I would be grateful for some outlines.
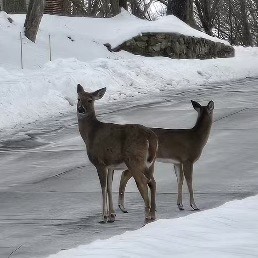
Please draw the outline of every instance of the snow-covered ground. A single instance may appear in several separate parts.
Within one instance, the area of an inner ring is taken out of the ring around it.
[[[128,99],[139,96],[148,96],[169,89],[196,89],[199,85],[219,81],[225,81],[258,76],[258,48],[236,47],[236,57],[227,59],[197,60],[175,60],[159,57],[151,58],[136,56],[125,52],[111,53],[102,45],[108,42],[114,47],[134,35],[148,31],[172,31],[194,36],[207,37],[202,33],[192,29],[172,16],[163,18],[154,22],[140,20],[124,12],[116,17],[109,19],[100,19],[61,17],[45,15],[41,24],[37,42],[33,44],[23,37],[24,70],[20,70],[20,47],[19,34],[22,30],[25,15],[11,15],[13,23],[8,22],[8,15],[0,11],[0,132],[9,129],[19,129],[23,124],[70,112],[75,112],[76,94],[76,86],[78,82],[87,89],[92,91],[102,87],[107,87],[107,92],[101,103],[115,102],[123,99],[125,104]],[[51,256],[50,258],[99,257],[171,257],[172,252],[174,257],[256,257],[258,252],[257,244],[258,228],[256,221],[258,206],[258,197],[251,197],[245,200],[230,202],[219,208],[198,213],[182,218],[171,220],[159,220],[136,231],[123,234],[104,241],[96,241],[89,245],[66,251]],[[48,41],[49,33],[51,37],[52,56],[53,61],[49,62]],[[219,157],[215,154],[214,159]]]
[[[76,96],[76,84],[81,83],[87,90],[95,90],[106,85],[107,91],[102,103],[124,99],[160,91],[172,88],[184,88],[195,87],[201,84],[217,81],[244,78],[248,76],[258,75],[258,48],[236,48],[236,57],[227,59],[197,60],[175,60],[159,57],[151,58],[136,56],[125,52],[117,53],[110,53],[102,44],[109,42],[114,46],[118,44],[116,40],[125,39],[138,33],[150,30],[155,31],[175,31],[189,35],[202,36],[206,35],[191,28],[172,16],[162,18],[154,22],[140,20],[124,12],[116,17],[108,19],[101,19],[60,17],[45,15],[40,26],[40,30],[36,44],[24,39],[23,43],[24,63],[25,70],[20,70],[20,50],[19,33],[22,29],[25,15],[12,15],[13,23],[8,22],[8,14],[0,12],[0,106],[0,129],[17,128],[22,124],[75,110]],[[48,34],[51,34],[53,62],[48,62]]]
[[[58,254],[51,255],[47,258],[63,258],[92,257],[96,258],[101,257],[119,258],[166,257],[182,257],[193,258],[197,257],[224,258],[231,258],[257,257],[258,251],[258,223],[256,223],[258,210],[258,195],[241,200],[233,201],[229,202],[218,208],[208,210],[172,220],[159,220],[153,223],[149,224],[138,230],[124,233],[106,240],[98,240],[88,245],[80,246],[76,248],[59,252]]]

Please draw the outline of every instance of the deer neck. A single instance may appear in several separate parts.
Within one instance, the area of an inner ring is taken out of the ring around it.
[[[92,134],[95,131],[96,127],[99,122],[97,118],[96,117],[94,109],[93,111],[86,115],[84,115],[78,114],[78,124],[80,133],[82,137],[86,144],[87,146],[88,144]]]
[[[199,114],[195,125],[192,129],[192,130],[196,136],[200,141],[200,143],[203,147],[205,145],[207,141],[209,136],[212,123],[212,116],[213,115],[209,116],[206,114]]]

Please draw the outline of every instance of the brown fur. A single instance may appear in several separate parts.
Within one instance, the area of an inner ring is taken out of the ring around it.
[[[150,188],[152,198],[150,203],[148,195],[148,184],[156,184],[153,175],[153,170],[148,167],[155,162],[156,153],[158,144],[157,137],[150,129],[140,125],[121,125],[117,124],[100,122],[96,117],[94,107],[94,101],[103,97],[106,89],[104,88],[92,93],[85,92],[80,84],[77,86],[78,98],[77,110],[79,130],[80,134],[86,145],[87,152],[90,162],[96,167],[98,174],[102,190],[103,204],[103,221],[114,221],[115,215],[112,203],[112,191],[110,191],[112,184],[113,170],[124,163],[135,180],[139,190],[145,203],[145,216],[146,220],[151,220],[155,219],[155,194],[153,188]],[[107,196],[109,200],[109,210],[107,206]]]
[[[198,210],[194,200],[192,182],[193,165],[200,157],[203,149],[207,142],[211,128],[214,104],[211,100],[207,106],[202,106],[198,103],[192,100],[192,105],[198,113],[197,121],[194,127],[190,129],[174,129],[152,128],[151,129],[158,137],[159,143],[159,147],[157,155],[157,161],[164,162],[170,160],[170,162],[174,164],[178,182],[178,197],[177,204],[180,210],[183,210],[182,197],[182,188],[184,177],[186,178],[187,183],[190,195],[190,205],[194,210]],[[124,205],[124,194],[126,185],[131,176],[130,172],[126,170],[122,173],[119,190],[119,206],[122,211],[126,212]],[[164,159],[163,161],[158,159]]]

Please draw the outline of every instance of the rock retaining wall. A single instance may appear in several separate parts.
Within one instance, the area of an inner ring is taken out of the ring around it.
[[[220,58],[233,57],[234,55],[234,48],[231,46],[209,40],[203,38],[199,38],[177,34],[159,33],[146,33],[135,37],[125,42],[121,45],[113,50],[114,51],[124,50],[130,52],[134,54],[146,56],[163,56],[172,58],[177,59],[192,59],[196,58],[201,59],[206,59],[220,57]]]

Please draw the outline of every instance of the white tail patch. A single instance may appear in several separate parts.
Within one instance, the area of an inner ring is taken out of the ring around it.
[[[158,162],[165,163],[176,164],[180,164],[180,161],[174,159],[164,158],[157,158],[156,161]]]
[[[119,163],[121,164],[117,164],[109,166],[108,165],[108,169],[117,170],[124,170],[128,169],[125,163]]]

